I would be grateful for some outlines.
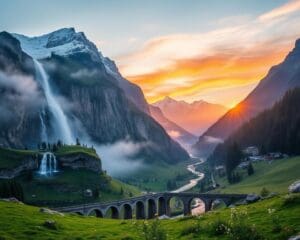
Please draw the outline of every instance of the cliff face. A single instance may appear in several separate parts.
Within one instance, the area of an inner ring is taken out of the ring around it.
[[[149,161],[161,160],[166,162],[173,163],[187,159],[188,157],[187,153],[181,148],[179,144],[172,140],[161,126],[145,112],[140,110],[127,96],[123,89],[119,87],[111,76],[101,69],[101,65],[92,65],[87,54],[79,53],[68,57],[54,56],[43,61],[49,75],[54,84],[72,106],[70,112],[70,118],[74,118],[74,122],[80,121],[86,133],[95,143],[111,143],[128,138],[134,142],[140,143],[141,152],[137,155]],[[80,65],[82,74],[80,81],[75,77],[73,73],[78,70],[74,69],[75,65]],[[62,71],[57,71],[58,66],[63,64],[64,68]]]
[[[73,169],[78,169],[82,168],[85,169],[99,173],[101,173],[102,170],[101,165],[101,160],[98,158],[92,157],[82,153],[78,153],[76,154],[72,154],[62,155],[58,156],[58,162],[61,167],[65,168],[65,167]]]
[[[19,42],[9,34],[3,31],[0,35],[0,144],[4,146],[19,147],[23,147],[27,145],[35,144],[40,137],[39,120],[38,110],[39,106],[36,101],[38,97],[41,105],[43,102],[43,96],[39,94],[39,90],[34,80],[34,67],[32,59],[26,54],[22,50]]]
[[[41,141],[41,134],[42,126],[40,114],[45,108],[45,123],[49,129],[53,128],[50,123],[50,116],[47,112],[47,103],[38,82],[34,78],[35,72],[32,58],[21,50],[25,50],[33,56],[39,58],[49,76],[49,82],[60,102],[71,124],[74,136],[78,136],[82,139],[89,139],[98,144],[106,144],[128,139],[141,145],[140,151],[136,156],[151,161],[162,161],[173,163],[188,159],[188,155],[177,142],[173,141],[159,124],[149,116],[148,106],[139,87],[122,78],[113,62],[103,57],[92,43],[87,40],[83,33],[75,33],[74,29],[67,29],[36,38],[28,38],[19,34],[18,38],[21,42],[21,46],[17,40],[7,33],[0,34],[4,38],[0,50],[5,53],[0,57],[0,65],[2,73],[9,74],[17,72],[31,79],[29,83],[23,89],[32,88],[35,96],[34,100],[27,104],[29,108],[21,105],[20,109],[14,98],[10,104],[16,108],[7,108],[7,112],[13,116],[14,122],[7,120],[7,127],[0,127],[0,143],[5,146],[15,147],[34,146]],[[9,48],[11,52],[7,52],[7,37],[12,43]],[[21,83],[15,80],[17,86]],[[2,91],[8,91],[4,87]],[[4,100],[0,104],[2,108]]]

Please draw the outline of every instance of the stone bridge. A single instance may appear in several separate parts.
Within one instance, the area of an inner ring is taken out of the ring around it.
[[[210,211],[212,204],[215,200],[223,201],[228,206],[234,202],[245,199],[248,195],[244,194],[213,194],[191,193],[176,193],[167,192],[161,193],[149,194],[137,197],[106,203],[91,203],[74,206],[57,208],[54,210],[69,213],[75,213],[87,216],[94,214],[98,217],[104,217],[109,210],[111,215],[110,217],[114,219],[132,219],[135,214],[136,219],[150,219],[155,217],[164,215],[171,216],[170,205],[170,201],[173,197],[181,200],[183,204],[183,215],[190,215],[193,207],[192,204],[193,199],[199,199],[205,204],[205,212]]]

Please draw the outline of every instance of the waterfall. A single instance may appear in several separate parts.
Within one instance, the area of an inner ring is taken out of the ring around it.
[[[50,152],[45,152],[47,153],[44,153],[42,158],[39,170],[39,173],[46,176],[51,175],[56,172],[58,172],[57,169],[57,162],[56,158],[54,154]]]
[[[45,111],[43,110],[41,111],[39,117],[40,115],[41,125],[41,138],[43,142],[48,142],[47,128],[45,122],[44,117],[45,119]]]
[[[67,118],[63,111],[63,110],[59,103],[56,99],[52,91],[51,87],[49,83],[49,78],[44,68],[41,63],[40,63],[36,60],[34,60],[35,67],[37,75],[37,77],[44,91],[46,99],[48,104],[49,110],[52,113],[53,117],[54,124],[52,125],[55,127],[56,137],[61,140],[66,144],[70,144],[74,142],[74,138],[73,138],[70,126],[69,126]],[[42,119],[43,123],[45,122]]]

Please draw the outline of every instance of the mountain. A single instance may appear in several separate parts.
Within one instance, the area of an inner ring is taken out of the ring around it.
[[[181,127],[185,129],[191,133],[195,135],[200,135],[220,117],[228,110],[224,106],[217,104],[213,104],[206,102],[202,100],[196,101],[190,104],[184,101],[177,101],[169,97],[165,97],[163,100],[153,103],[154,106],[159,107],[164,115],[169,119]]]
[[[187,148],[197,140],[197,136],[193,135],[170,120],[166,118],[160,109],[161,108],[156,107],[152,105],[149,105],[150,112],[152,117],[166,130],[170,137],[177,141],[178,142],[183,146]]]
[[[283,62],[271,68],[266,76],[262,79],[254,90],[241,102],[237,106],[230,110],[203,134],[200,137],[194,148],[194,153],[200,156],[208,156],[219,142],[224,140],[244,123],[262,111],[272,106],[276,101],[280,100],[285,93],[289,90],[300,85],[300,39],[298,39],[293,50],[287,55]]]
[[[0,87],[1,95],[0,107],[5,123],[0,125],[0,145],[12,147],[32,147],[43,140],[42,133],[47,133],[49,141],[58,141],[55,132],[57,128],[53,120],[63,115],[71,130],[72,135],[97,144],[109,144],[127,139],[139,145],[139,151],[136,156],[149,162],[162,161],[169,163],[174,163],[188,159],[188,155],[177,142],[173,141],[159,124],[149,116],[149,110],[143,94],[139,87],[129,82],[120,75],[115,65],[110,59],[103,57],[94,44],[88,40],[84,34],[76,31],[72,28],[63,29],[38,37],[28,37],[21,35],[4,32],[0,33]],[[46,90],[52,89],[51,97],[55,99],[55,105],[60,105],[59,109],[55,112],[49,104],[49,97]]]
[[[289,90],[280,101],[276,102],[273,107],[260,113],[255,117],[238,128],[234,133],[230,135],[224,143],[217,146],[210,158],[213,162],[221,163],[226,157],[226,153],[232,144],[237,143],[242,148],[250,146],[256,146],[260,148],[262,152],[279,152],[286,153],[290,155],[299,155],[300,153],[300,88],[294,88],[296,89]]]
[[[113,80],[118,86],[124,90],[128,98],[141,110],[147,113],[149,113],[148,105],[145,99],[142,91],[140,87],[130,82],[126,79],[122,77],[113,61],[107,57],[104,57],[94,44],[88,40],[83,32],[75,32],[75,28],[63,28],[48,34],[43,35],[39,37],[29,37],[18,34],[13,34],[13,36],[19,40],[24,52],[36,59],[44,59],[49,58],[53,55],[64,56],[68,56],[75,55],[79,53],[89,55],[92,61],[100,64],[104,67],[104,71],[111,76]]]

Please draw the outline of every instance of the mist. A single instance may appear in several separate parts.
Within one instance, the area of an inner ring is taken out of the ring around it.
[[[147,143],[135,143],[129,140],[123,140],[121,141],[117,141],[116,143],[112,144],[101,145],[95,146],[96,150],[102,161],[102,165],[103,169],[107,171],[110,176],[117,177],[123,177],[139,170],[145,166],[142,159],[132,159]]]

